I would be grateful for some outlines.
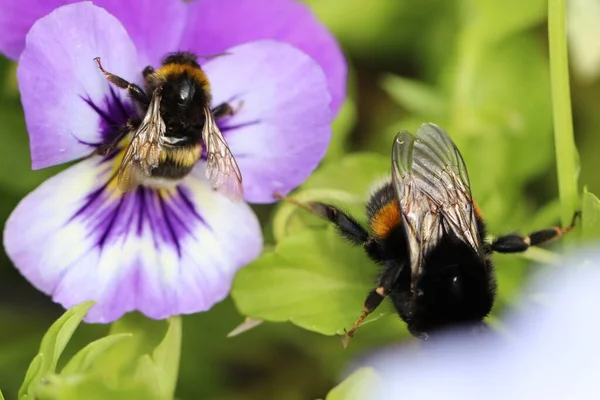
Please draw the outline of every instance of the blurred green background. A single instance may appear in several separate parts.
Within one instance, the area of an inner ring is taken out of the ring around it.
[[[334,140],[319,173],[304,187],[327,187],[339,171],[350,171],[357,162],[349,153],[370,151],[385,161],[368,165],[383,166],[355,179],[362,183],[341,188],[366,199],[365,185],[372,177],[388,175],[391,139],[400,128],[414,132],[422,122],[434,122],[449,132],[463,153],[470,175],[473,193],[493,235],[519,230],[524,233],[558,223],[560,218],[556,179],[548,61],[547,8],[545,0],[428,0],[414,1],[312,0],[307,2],[338,38],[350,64],[349,97],[335,124]],[[401,322],[390,314],[364,326],[347,350],[342,348],[339,338],[304,330],[290,323],[266,323],[233,339],[225,336],[245,318],[228,298],[207,313],[183,317],[183,347],[177,394],[179,399],[321,399],[363,356],[376,349],[409,338]],[[580,154],[580,182],[596,193],[600,192],[600,175],[596,174],[596,152],[600,151],[600,114],[597,110],[600,103],[600,48],[598,44],[600,7],[587,0],[569,1],[571,64],[571,84],[576,141]],[[14,399],[27,367],[38,348],[43,333],[63,310],[24,281],[4,253],[0,255],[0,387],[7,399]],[[20,199],[60,168],[31,172],[28,144],[13,64],[0,58],[0,219],[4,222]],[[500,291],[494,314],[500,317],[507,306],[517,306],[526,279],[542,267],[533,268],[525,256],[495,256]],[[107,333],[107,325],[82,325],[69,345],[65,359],[84,344]],[[255,207],[264,222],[266,240],[273,242],[272,214],[275,206]],[[357,316],[363,297],[355,298]]]

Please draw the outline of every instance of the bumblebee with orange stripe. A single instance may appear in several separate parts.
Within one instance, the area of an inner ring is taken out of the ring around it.
[[[234,109],[225,102],[211,110],[211,99],[210,84],[195,55],[184,51],[167,55],[160,68],[146,67],[142,73],[145,85],[145,90],[105,70],[101,64],[99,57],[95,59],[100,70],[111,83],[122,89],[126,89],[143,116],[131,118],[119,132],[113,143],[99,151],[104,154],[111,152],[124,140],[129,140],[117,174],[119,188],[123,191],[131,190],[140,184],[156,187],[172,186],[188,174],[200,158],[204,149],[207,157],[206,176],[213,186],[235,201],[242,198],[242,176],[235,160],[216,123],[215,118],[234,114]]]
[[[428,339],[432,333],[447,327],[465,325],[477,331],[485,327],[483,320],[492,309],[496,291],[494,272],[490,257],[493,252],[508,253],[521,252],[532,246],[560,237],[572,229],[579,212],[575,213],[570,227],[545,229],[526,236],[513,234],[499,237],[491,243],[486,242],[486,230],[482,216],[472,198],[467,170],[461,154],[448,134],[435,124],[423,124],[414,136],[408,132],[400,132],[395,138],[392,149],[392,177],[371,195],[366,207],[371,234],[352,217],[333,205],[316,202],[301,204],[292,199],[280,196],[335,224],[340,234],[351,242],[364,248],[370,258],[382,267],[376,287],[369,293],[364,303],[364,310],[346,336],[351,337],[367,316],[377,308],[385,297],[389,297],[411,334],[422,339]]]

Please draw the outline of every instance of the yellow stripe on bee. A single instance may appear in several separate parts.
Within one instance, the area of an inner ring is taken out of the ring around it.
[[[184,167],[190,167],[194,165],[201,156],[202,148],[199,144],[192,149],[188,148],[177,148],[163,147],[160,152],[159,157],[159,163],[164,163],[168,161],[174,164]],[[124,194],[118,186],[118,172],[125,154],[128,146],[131,141],[131,135],[127,135],[118,145],[118,152],[110,162],[111,166],[108,172],[112,178],[107,186],[107,192],[110,193],[110,199],[115,200],[119,198]],[[162,188],[155,189],[158,195],[166,199],[172,196],[177,191],[173,188]]]
[[[392,230],[401,224],[402,220],[399,208],[399,204],[396,200],[392,200],[379,209],[370,222],[371,229],[376,237],[383,239],[389,236]]]
[[[155,71],[155,75],[165,80],[171,77],[175,76],[179,76],[185,74],[189,76],[206,91],[210,91],[210,84],[206,74],[202,69],[186,64],[171,63],[164,65]]]
[[[190,167],[194,165],[201,156],[201,146],[197,145],[191,151],[189,147],[184,148],[178,147],[171,148],[167,147],[163,148],[160,153],[160,162],[163,163],[167,161],[167,160],[177,165],[185,167]]]

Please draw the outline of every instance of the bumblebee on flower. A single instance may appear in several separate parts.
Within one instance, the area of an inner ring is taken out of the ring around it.
[[[207,310],[227,295],[235,272],[259,255],[262,248],[261,227],[248,204],[229,200],[238,196],[251,203],[272,203],[274,191],[287,193],[306,179],[324,155],[331,136],[331,122],[344,96],[346,66],[336,42],[303,5],[291,0],[279,0],[258,5],[256,0],[203,0],[189,4],[171,0],[154,1],[151,8],[143,0],[78,2],[65,5],[63,1],[37,2],[26,0],[19,2],[4,1],[0,27],[0,51],[19,62],[18,80],[30,141],[32,164],[35,169],[81,160],[42,184],[21,202],[6,223],[4,235],[5,249],[17,268],[35,286],[66,308],[89,299],[98,301],[86,316],[89,322],[110,322],[135,309],[154,319]],[[178,83],[181,107],[197,102],[202,112],[187,124],[173,124],[175,116],[169,113],[173,99],[165,88],[150,93],[148,82],[175,57],[185,57],[207,76],[207,90],[200,90],[188,74]],[[155,140],[156,159],[146,168],[141,163],[149,157],[128,158],[129,149]],[[138,141],[146,121],[152,128],[148,132],[164,132],[151,140]],[[115,176],[125,177],[122,185],[114,185]],[[221,53],[226,55],[205,60],[200,57]],[[94,59],[100,58],[103,74]]]

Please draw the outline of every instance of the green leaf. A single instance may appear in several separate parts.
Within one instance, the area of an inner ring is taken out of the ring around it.
[[[65,366],[61,371],[61,375],[65,375],[79,373],[84,373],[88,371],[99,356],[103,354],[116,344],[125,339],[131,338],[133,334],[127,333],[123,333],[121,334],[115,334],[104,337],[90,343],[77,353]]]
[[[360,400],[370,398],[371,388],[380,384],[381,378],[372,367],[364,367],[355,371],[341,383],[330,391],[325,400]]]
[[[64,377],[57,375],[49,375],[45,380],[45,385],[41,386],[36,390],[35,397],[36,400],[103,400],[107,399],[116,400],[152,400],[157,398],[155,393],[144,387],[136,387],[132,386],[123,388],[115,388],[105,381],[102,376],[96,375],[88,375],[77,374]]]
[[[380,84],[385,91],[400,105],[404,107],[410,112],[417,114],[428,115],[430,120],[438,120],[447,118],[446,114],[448,107],[448,99],[445,99],[445,94],[440,92],[435,88],[429,86],[422,82],[390,74],[383,75]]]
[[[153,398],[163,400],[171,399],[174,393],[171,393],[170,398],[164,391],[165,388],[161,385],[160,369],[154,364],[152,358],[148,355],[143,355],[138,360],[132,381],[138,383],[148,391],[154,394]]]
[[[0,400],[5,400],[4,396],[3,395],[1,389],[0,391]]]
[[[96,362],[89,369],[91,373],[102,375],[106,383],[117,390],[142,390],[153,394],[151,399],[169,399],[173,397],[178,374],[181,340],[181,321],[179,317],[174,317],[167,320],[159,321],[149,319],[138,313],[130,313],[111,325],[111,335],[123,334],[132,335],[130,339],[114,343],[104,354],[98,355]]]
[[[0,137],[2,137],[3,144],[0,148],[0,171],[7,171],[7,173],[0,173],[0,186],[21,197],[30,191],[46,179],[58,172],[62,168],[61,166],[48,168],[36,171],[31,171],[30,150],[29,145],[22,108],[17,100],[2,100],[0,110]]]
[[[0,97],[3,97],[7,95],[5,88],[7,86],[10,84],[13,77],[9,74],[11,63],[8,59],[0,55]]]
[[[334,164],[325,165],[314,173],[302,186],[303,190],[310,189],[323,188],[340,190],[365,197],[369,188],[382,179],[391,175],[391,145],[392,141],[390,139],[390,156],[386,157],[375,153],[353,153],[346,156],[338,162]]]
[[[132,373],[135,369],[139,358],[144,355],[149,354],[160,344],[166,333],[168,326],[164,321],[151,320],[136,312],[127,314],[123,317],[111,325],[110,334],[121,334],[126,333],[134,336],[132,339],[127,341],[118,343],[102,355],[96,364],[95,368],[102,369],[107,376],[111,376],[114,380],[118,382],[120,378]]]
[[[373,284],[378,269],[368,258],[362,248],[353,247],[347,243],[331,228],[326,229],[307,231],[283,238],[278,244],[274,252],[264,254],[237,274],[231,295],[241,313],[250,317],[273,321],[289,321],[305,329],[328,335],[342,334],[345,328],[350,328],[362,311],[365,298]],[[368,320],[376,319],[385,313],[385,307],[381,306]]]
[[[507,221],[514,213],[514,203],[522,204],[522,187],[548,174],[554,157],[548,63],[539,43],[527,35],[518,35],[490,49],[474,49],[478,54],[475,60],[470,60],[466,54],[455,68],[458,72],[448,88],[453,94],[453,117],[446,128],[457,144],[466,162],[473,192],[486,216],[496,221]],[[491,212],[496,206],[498,212]],[[520,63],[514,60],[527,60]],[[469,63],[475,64],[467,69]]]
[[[347,144],[349,136],[356,123],[357,116],[356,105],[354,101],[348,98],[343,104],[337,116],[332,125],[332,139],[329,145],[324,161],[326,163],[340,158],[347,150]]]
[[[469,27],[467,34],[486,45],[490,45],[518,32],[536,25],[543,23],[545,17],[546,7],[546,0],[529,0],[525,2],[518,0],[488,0],[484,1],[476,0],[462,0],[463,20]]]
[[[44,377],[43,385],[38,386],[35,391],[35,398],[43,399],[129,399],[169,400],[173,398],[179,362],[179,344],[181,340],[181,325],[179,317],[173,318],[168,321],[149,321],[137,314],[133,314],[125,317],[113,325],[113,332],[125,330],[129,332],[115,333],[91,343],[78,353],[73,358],[62,371],[60,375],[48,374]],[[155,344],[156,333],[165,335]],[[128,352],[123,351],[132,347],[134,351]]]
[[[152,353],[152,360],[153,364],[157,370],[157,380],[159,387],[159,393],[163,393],[166,398],[172,398],[174,394],[177,380],[180,358],[180,353],[182,336],[181,317],[173,317],[168,320],[169,325],[165,337]]]
[[[342,205],[347,212],[352,206],[361,205],[360,209],[353,210],[362,213],[365,201],[362,197],[356,196],[344,191],[331,189],[308,189],[292,195],[294,203],[290,202],[283,202],[277,210],[273,218],[273,234],[276,242],[280,241],[284,236],[301,231],[309,227],[321,227],[327,224],[325,220],[307,219],[298,215],[303,208],[298,205],[316,201],[338,204]]]
[[[301,202],[316,201],[325,201],[341,206],[347,211],[357,216],[359,220],[364,217],[364,206],[366,202],[369,189],[390,175],[391,158],[372,153],[354,153],[346,156],[336,163],[327,164],[318,170],[302,185],[302,189],[291,196],[296,200]],[[282,202],[277,209],[273,217],[273,230],[276,241],[289,234],[301,231],[309,227],[323,227],[326,222],[313,218],[306,218],[307,213],[298,213],[299,209],[298,205]]]
[[[361,0],[349,0],[344,3],[344,13],[340,13],[339,2],[335,0],[307,0],[308,4],[320,20],[324,22],[332,32],[342,43],[344,48],[354,54],[361,53],[375,57],[386,54],[386,50],[397,49],[402,47],[399,43],[408,43],[410,29],[398,29],[399,25],[403,27],[407,24],[415,24],[414,13],[420,11],[422,2],[407,4],[400,2],[383,1],[371,3],[367,8]],[[394,33],[394,40],[385,41],[381,38],[386,38]]]
[[[571,57],[573,69],[580,77],[589,83],[600,75],[600,46],[597,46],[597,38],[600,37],[600,26],[597,22],[600,18],[600,2],[593,0],[569,0],[566,5],[567,7],[567,28],[569,43],[569,54]]]
[[[22,396],[26,394],[30,394],[40,382],[44,375],[55,372],[59,358],[74,332],[94,302],[89,301],[77,305],[66,311],[48,330],[42,340],[38,354],[34,359],[28,370],[25,380],[19,392],[19,398],[27,398]]]
[[[19,399],[32,399],[32,386],[34,386],[34,381],[37,381],[41,375],[40,372],[43,362],[44,354],[37,354],[34,358],[29,366],[24,379],[21,387],[18,394]]]
[[[561,219],[564,226],[569,223],[573,212],[579,205],[578,181],[579,161],[574,138],[570,86],[570,80],[566,31],[566,9],[565,0],[550,0],[548,6],[548,17],[550,66],[552,90],[552,99],[554,123],[554,135],[557,169],[560,202],[563,209]],[[568,238],[567,242],[573,240]]]
[[[583,194],[582,203],[582,239],[588,241],[600,239],[600,200],[593,194],[585,190]]]
[[[95,302],[89,301],[77,305],[66,311],[50,328],[44,336],[41,343],[39,353],[43,354],[44,358],[41,370],[45,373],[48,372],[54,372],[59,358],[74,332],[85,316],[87,312]]]

